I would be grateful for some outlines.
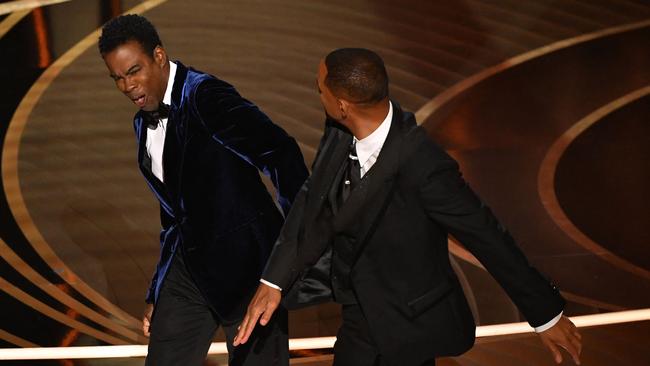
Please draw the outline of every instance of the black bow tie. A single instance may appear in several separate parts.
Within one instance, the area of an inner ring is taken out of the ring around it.
[[[162,119],[168,118],[170,109],[170,105],[165,104],[160,102],[158,109],[154,111],[144,111],[145,121],[147,123],[147,127],[151,129],[156,129]]]

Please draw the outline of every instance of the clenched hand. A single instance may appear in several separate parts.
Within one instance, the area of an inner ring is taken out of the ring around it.
[[[147,337],[151,336],[150,335],[150,329],[151,319],[153,311],[153,304],[147,304],[147,305],[144,312],[143,319],[143,328],[142,326],[143,334]]]

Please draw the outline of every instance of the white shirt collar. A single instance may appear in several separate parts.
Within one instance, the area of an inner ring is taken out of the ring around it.
[[[381,124],[368,136],[360,140],[355,137],[354,140],[356,143],[356,150],[360,166],[363,167],[371,156],[383,147],[383,145],[388,135],[390,129],[393,113],[393,107],[391,102],[389,100],[389,110],[387,115]]]
[[[177,68],[177,65],[173,62],[169,61],[170,67],[169,76],[166,89],[164,96],[163,101],[164,104],[171,105],[171,99],[174,81]]]

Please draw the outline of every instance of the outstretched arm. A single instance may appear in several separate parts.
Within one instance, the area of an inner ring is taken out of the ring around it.
[[[426,168],[417,170],[420,174],[414,182],[419,188],[421,201],[427,213],[432,220],[446,229],[460,241],[485,267],[497,280],[533,327],[540,327],[553,324],[553,320],[562,312],[565,302],[560,295],[556,287],[547,280],[529,263],[513,239],[488,208],[471,189],[461,176],[457,163],[433,143],[424,142],[417,156],[424,156],[426,161],[418,161],[419,166]],[[549,329],[539,333],[541,339],[553,354],[556,360],[561,360],[561,355],[558,351],[558,346],[567,350],[578,364],[581,347],[580,336],[572,322],[567,318],[560,315],[560,319]]]

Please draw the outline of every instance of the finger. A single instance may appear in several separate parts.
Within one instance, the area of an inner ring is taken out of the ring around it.
[[[570,341],[570,345],[567,350],[570,354],[574,360],[575,364],[580,365],[581,344],[578,342],[571,340]]]
[[[582,343],[580,339],[576,336],[573,333],[570,337],[569,335],[569,340],[576,349],[579,356],[581,353],[582,347]]]
[[[143,324],[142,329],[144,334],[147,335],[147,334],[149,330],[150,325],[150,321],[146,318],[143,319]]]
[[[238,329],[237,335],[234,337],[233,344],[234,346],[238,346],[241,342],[240,341],[243,337],[244,333],[244,329],[243,331],[245,325],[249,320],[250,316],[248,312],[240,324],[237,329]]]
[[[574,351],[570,353],[572,357],[574,362],[576,365],[580,365],[581,364],[580,359],[580,352],[574,349]]]
[[[558,343],[558,345],[565,349],[571,356],[576,364],[580,365],[578,347],[575,346],[570,338],[566,338],[562,343]]]
[[[270,320],[274,312],[277,307],[277,305],[269,303],[267,303],[267,306],[265,310],[260,319],[260,323],[262,326],[266,326]]]
[[[550,341],[545,340],[544,343],[551,352],[556,363],[560,364],[562,361],[562,356],[560,351],[555,344],[554,344]]]
[[[246,343],[254,329],[259,318],[260,314],[260,312],[255,312],[248,320],[244,325],[240,331],[241,336],[239,340],[240,344],[242,344]]]
[[[255,310],[251,313],[247,314],[245,321],[240,325],[241,328],[236,338],[236,342],[234,342],[235,347],[237,345],[246,343],[256,324],[261,312]]]

